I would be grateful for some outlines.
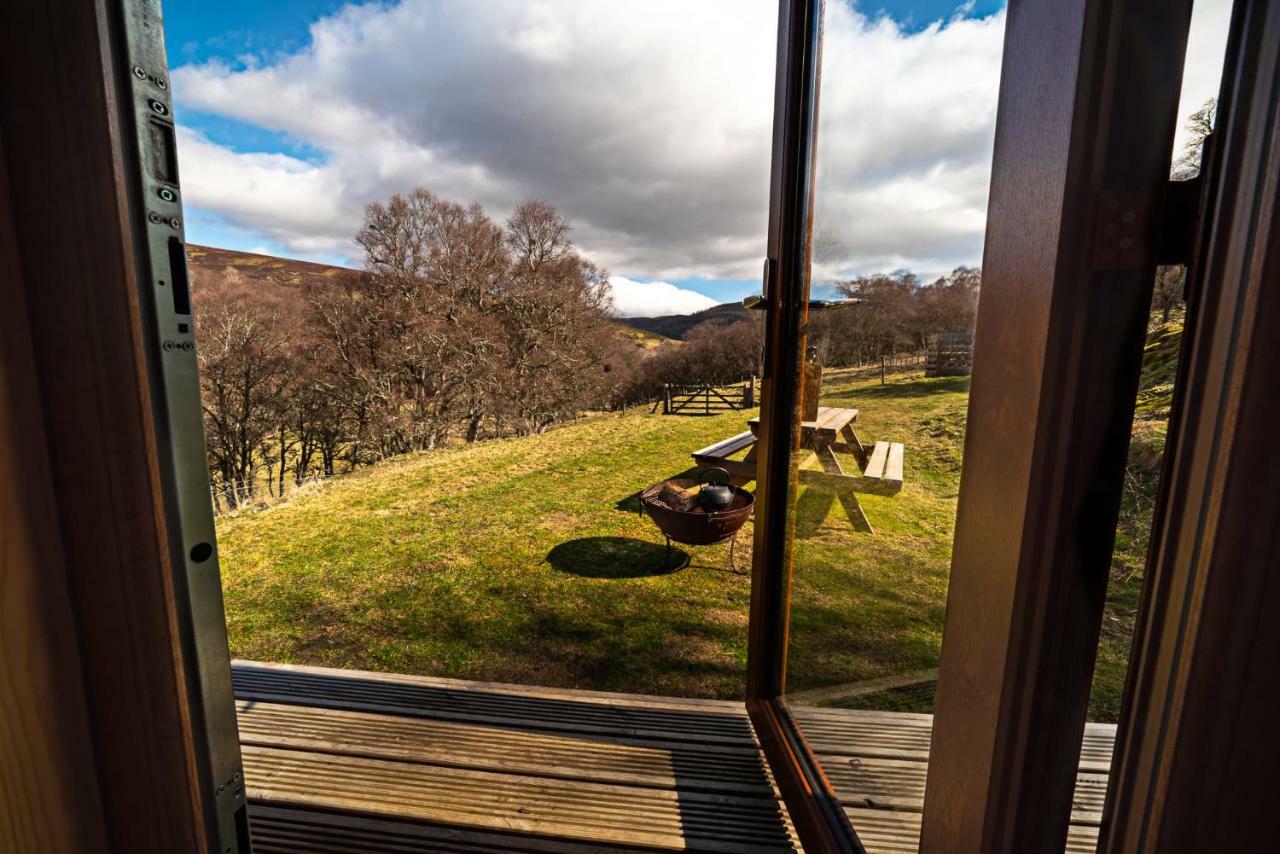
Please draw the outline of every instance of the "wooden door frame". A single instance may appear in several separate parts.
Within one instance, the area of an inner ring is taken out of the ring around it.
[[[922,851],[1060,852],[1065,844],[1110,569],[1160,239],[1191,9],[1191,0],[1022,0],[1009,5],[969,412],[922,829]]]
[[[0,285],[5,311],[0,320],[0,472],[15,473],[0,489],[5,592],[0,667],[30,690],[0,705],[5,754],[27,748],[27,762],[0,767],[6,795],[23,809],[0,813],[0,842],[90,851],[211,851],[218,829],[190,645],[190,619],[180,605],[182,539],[175,534],[147,306],[145,225],[134,179],[120,0],[79,3],[14,0],[0,6]],[[926,850],[1060,851],[1087,698],[1140,346],[1136,310],[1150,287],[1158,208],[1177,98],[1122,80],[1130,44],[1150,21],[1166,46],[1185,36],[1183,16],[1152,0],[1013,0],[993,183],[993,231],[989,234],[964,482],[924,825]],[[1280,129],[1275,123],[1280,10],[1259,0],[1243,0],[1220,152],[1227,166],[1212,202],[1216,234],[1206,235],[1203,281],[1215,285],[1191,329],[1151,586],[1144,606],[1105,832],[1115,851],[1138,851],[1149,841],[1259,842],[1262,803],[1223,804],[1211,822],[1194,823],[1206,785],[1245,781],[1253,798],[1263,798],[1275,687],[1264,679],[1280,650],[1273,578],[1239,571],[1276,560],[1277,464],[1268,438],[1276,413],[1280,295],[1262,286],[1280,278]],[[793,485],[799,355],[804,330],[819,57],[814,49],[822,0],[782,0],[766,300],[770,300],[767,413],[759,452],[763,478],[752,585],[748,708],[798,828],[812,851],[857,848],[818,765],[786,710],[784,696],[790,536],[785,490]],[[1066,458],[1092,462],[1087,485],[1063,476]],[[996,514],[983,507],[1013,495],[1022,514]],[[1111,201],[1136,215],[1110,232]],[[1026,415],[992,430],[982,412]],[[1098,330],[1080,329],[1085,315],[1110,312]],[[1131,124],[1157,128],[1134,136],[1111,117]],[[1176,626],[1165,618],[1177,604],[1188,618]],[[1116,168],[1137,185],[1114,186]]]
[[[105,852],[106,825],[99,781],[93,757],[90,715],[81,680],[82,670],[52,474],[27,313],[24,282],[9,195],[8,172],[0,140],[0,350],[0,685],[7,687],[0,703],[0,787],[8,806],[0,815],[0,850]]]
[[[1189,304],[1153,540],[1105,810],[1101,851],[1274,851],[1277,835],[1268,820],[1280,740],[1276,719],[1280,688],[1275,676],[1280,649],[1280,461],[1274,438],[1280,411],[1280,113],[1280,4],[1242,0],[1235,7],[1212,150],[1203,167],[1208,185],[1196,257],[1188,274]]]

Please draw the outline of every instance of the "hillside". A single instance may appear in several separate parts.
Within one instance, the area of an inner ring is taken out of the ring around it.
[[[1180,345],[1183,333],[1183,321],[1176,317],[1171,323],[1156,328],[1149,333],[1145,347],[1137,409],[1139,418],[1146,420],[1167,419],[1172,400],[1172,393]]]
[[[750,577],[728,571],[726,546],[691,549],[693,566],[675,573],[666,569],[663,540],[649,519],[637,513],[637,489],[688,470],[690,451],[742,430],[750,411],[699,418],[675,418],[633,412],[587,419],[539,435],[493,441],[402,457],[311,486],[276,507],[219,518],[218,539],[232,654],[253,659],[553,686],[702,697],[740,698],[745,671]],[[897,497],[864,496],[861,500],[877,534],[853,534],[837,505],[807,491],[798,504],[797,576],[793,593],[789,683],[796,691],[936,668],[942,627],[969,382],[963,377],[924,379],[918,371],[899,371],[882,387],[878,370],[831,370],[824,385],[824,403],[860,407],[859,427],[863,440],[892,439],[906,443],[906,483]],[[1120,569],[1112,580],[1091,718],[1115,719],[1141,579],[1129,566],[1143,548],[1142,513],[1129,512],[1122,523]],[[932,694],[865,698],[869,706],[931,711]],[[737,544],[741,566],[750,560],[751,522]]]
[[[339,277],[357,272],[348,268],[211,247],[188,245],[187,252],[190,277],[197,302],[202,288],[216,281],[224,280],[229,276],[237,277],[246,287],[265,287],[284,288],[297,298],[300,309],[303,287],[336,281]],[[642,350],[648,351],[660,347],[666,337],[653,331],[616,323],[616,334]]]
[[[276,507],[219,518],[218,536],[232,653],[247,658],[555,686],[721,698],[739,697],[744,675],[750,576],[727,571],[727,545],[692,549],[693,568],[666,572],[663,541],[650,519],[637,513],[636,490],[689,469],[691,451],[744,429],[753,410],[693,419],[633,412],[588,419],[535,436],[497,440],[390,460],[311,487]],[[878,375],[832,374],[827,387],[834,401],[855,394],[863,405],[866,438],[891,435],[908,443],[908,484],[897,498],[866,496],[863,505],[880,532],[872,538],[853,533],[838,506],[801,546],[809,582],[795,604],[798,624],[791,681],[802,686],[834,677],[842,681],[934,666],[939,641],[960,437],[931,423],[940,416],[950,424],[964,415],[965,378],[907,382],[880,388]],[[750,522],[737,547],[741,565],[750,559]],[[860,638],[846,636],[854,624],[875,626]],[[898,589],[892,600],[874,591]],[[837,592],[830,607],[815,605]]]
[[[244,282],[259,285],[282,286],[300,289],[306,285],[330,282],[353,271],[347,268],[211,247],[188,245],[187,252],[189,270],[194,286],[198,289],[202,280],[233,275],[241,277]]]
[[[702,323],[709,322],[726,325],[749,318],[748,311],[739,303],[726,303],[692,314],[651,317],[626,317],[616,319],[621,323],[639,330],[655,333],[666,338],[682,340],[689,330]]]

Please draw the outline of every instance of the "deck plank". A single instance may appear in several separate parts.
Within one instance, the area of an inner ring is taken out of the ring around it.
[[[588,854],[645,854],[659,850],[649,846],[614,845],[597,841],[586,843],[477,829],[301,808],[276,806],[255,802],[250,805],[250,819],[255,854],[408,854],[430,851],[434,854]]]
[[[773,790],[754,746],[734,747],[689,745],[676,742],[647,741],[625,738],[566,736],[530,732],[524,729],[474,725],[239,700],[238,706],[242,744],[406,761],[462,768],[486,769],[538,776],[688,790],[719,791],[771,797]]]
[[[928,715],[791,706],[791,712],[804,731],[807,740],[818,755],[912,759],[927,762],[931,737],[932,717]],[[1105,774],[1109,771],[1116,726],[1105,724],[1087,724],[1083,741],[1079,771],[1096,774]]]
[[[581,841],[599,841],[676,850],[777,852],[794,850],[778,805],[771,799],[595,783],[483,771],[246,745],[243,749],[248,798],[255,802],[352,812]]]
[[[851,823],[857,830],[859,838],[868,854],[915,854],[918,850],[921,825],[921,814],[917,813],[863,808],[846,808],[845,812]],[[1065,854],[1095,854],[1098,840],[1098,827],[1074,824],[1069,827],[1067,841],[1064,850]]]
[[[238,662],[232,668],[236,696],[240,699],[525,728],[531,731],[577,734],[625,735],[635,738],[739,746],[755,746],[754,734],[742,705],[641,704],[587,695],[528,693],[515,690],[516,686],[493,686],[482,691],[438,684],[433,680],[381,679],[377,673],[343,677],[332,672],[299,668],[279,669]]]

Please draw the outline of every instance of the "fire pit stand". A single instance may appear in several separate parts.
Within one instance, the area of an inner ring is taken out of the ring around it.
[[[729,561],[732,572],[739,573],[735,559],[736,536],[754,509],[754,495],[738,486],[727,486],[733,492],[728,506],[721,510],[706,510],[696,505],[686,510],[671,506],[662,497],[664,488],[671,487],[686,491],[700,487],[709,472],[721,473],[727,481],[728,475],[721,468],[700,473],[699,479],[680,478],[665,480],[650,486],[641,493],[640,500],[642,513],[646,512],[665,536],[669,561],[672,541],[686,545],[697,546],[722,544],[726,542],[730,544]],[[684,568],[692,561],[691,557],[674,569]]]

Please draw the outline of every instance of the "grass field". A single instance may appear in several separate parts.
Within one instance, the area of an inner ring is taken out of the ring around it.
[[[649,520],[637,514],[636,490],[689,469],[689,451],[745,429],[743,412],[694,419],[634,412],[569,424],[541,436],[500,440],[402,458],[317,485],[274,507],[219,519],[219,544],[232,653],[256,659],[534,684],[701,697],[738,698],[744,681],[749,579],[728,571],[726,546],[694,549],[692,567],[667,572],[661,538]],[[838,371],[826,376],[824,402],[858,407],[861,439],[902,441],[906,446],[905,487],[896,498],[865,497],[863,505],[877,534],[857,535],[819,493],[801,494],[789,687],[802,690],[937,666],[962,450],[967,378],[924,379],[918,371],[896,374],[882,387],[877,372]],[[1151,483],[1136,477],[1122,523],[1092,709],[1094,719],[1115,718],[1138,590]],[[931,695],[876,698],[887,707],[929,709]],[[751,535],[750,523],[740,539],[745,567]],[[1147,420],[1158,421],[1160,400],[1152,398]]]

